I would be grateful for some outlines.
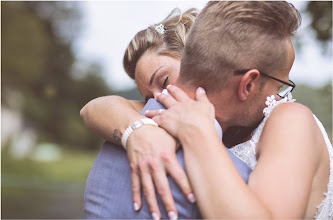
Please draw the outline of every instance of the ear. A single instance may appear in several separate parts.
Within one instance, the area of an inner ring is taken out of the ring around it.
[[[241,101],[245,101],[248,97],[255,87],[255,84],[258,80],[260,75],[259,71],[255,69],[251,69],[242,76],[239,86],[238,91],[238,96]]]

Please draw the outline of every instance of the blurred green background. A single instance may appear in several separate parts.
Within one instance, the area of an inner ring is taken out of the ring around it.
[[[36,219],[53,218],[83,218],[83,197],[85,182],[92,164],[103,141],[90,133],[84,126],[79,116],[80,109],[89,101],[99,96],[114,94],[120,95],[130,99],[142,99],[137,90],[115,91],[106,83],[100,65],[92,61],[85,70],[76,71],[74,67],[77,59],[73,51],[73,44],[80,33],[82,14],[79,2],[34,2],[1,2],[1,43],[2,63],[1,70],[2,74],[1,87],[1,133],[2,137],[1,144],[1,183],[2,199],[1,204],[2,218],[32,218]],[[307,105],[322,122],[332,141],[332,84],[329,80],[326,85],[319,87],[311,87],[311,85],[298,85],[293,93],[298,102]],[[301,12],[311,18],[310,28],[314,30],[318,45],[327,56],[332,56],[332,2],[308,2],[306,9]],[[296,40],[297,50],[301,51],[302,43]]]

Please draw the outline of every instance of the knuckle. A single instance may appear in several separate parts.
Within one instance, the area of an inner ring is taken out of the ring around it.
[[[132,191],[136,193],[140,192],[140,188],[139,185],[135,184],[132,184]]]
[[[137,167],[138,169],[137,164],[131,163],[130,163],[130,169],[132,173],[136,173],[137,171]]]
[[[167,152],[161,152],[160,155],[161,160],[166,164],[170,164],[172,162],[172,158],[170,154]]]
[[[181,180],[182,180],[186,179],[186,175],[185,177],[184,174],[180,168],[176,168],[175,170],[174,168],[174,178]]]
[[[138,171],[139,174],[143,172],[144,172],[146,165],[146,163],[142,160],[140,160],[137,165],[137,169],[139,172]]]
[[[155,158],[151,157],[147,159],[147,163],[150,168],[155,168],[157,166],[157,162]]]
[[[154,195],[152,194],[154,194],[152,190],[151,191],[149,187],[145,187],[144,194],[146,198],[150,198],[150,197]]]
[[[164,197],[168,195],[167,192],[169,191],[165,188],[167,187],[161,186],[159,186],[158,189],[159,195],[162,197]]]
[[[162,101],[164,101],[169,97],[163,94],[162,93],[159,97],[159,99]]]
[[[164,124],[167,119],[166,111],[164,114],[160,115],[160,123],[163,124]]]

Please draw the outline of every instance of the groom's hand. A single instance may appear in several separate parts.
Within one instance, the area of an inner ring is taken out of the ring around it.
[[[127,150],[132,174],[132,188],[134,205],[134,209],[137,210],[141,208],[141,185],[142,187],[153,218],[161,217],[156,197],[154,184],[164,204],[170,218],[173,218],[173,215],[178,216],[176,208],[167,177],[169,173],[171,176],[181,189],[190,201],[194,202],[194,197],[186,174],[182,167],[177,160],[176,153],[177,141],[163,129],[155,126],[145,125],[132,133],[128,140]]]

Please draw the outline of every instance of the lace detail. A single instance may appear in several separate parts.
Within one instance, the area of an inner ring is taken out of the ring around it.
[[[316,219],[327,219],[332,220],[333,216],[333,149],[328,137],[328,136],[322,124],[316,116],[314,115],[315,121],[316,119],[317,124],[320,129],[323,136],[328,150],[330,161],[330,173],[329,182],[327,186],[327,191],[325,194],[324,192],[325,198],[319,206],[317,206],[318,210],[315,216]]]
[[[237,145],[230,149],[236,156],[244,162],[252,169],[254,169],[257,163],[256,152],[256,146],[259,140],[264,127],[266,122],[274,108],[278,105],[282,103],[291,102],[295,102],[295,99],[292,99],[291,93],[286,98],[276,101],[274,96],[268,97],[266,103],[267,107],[263,111],[265,116],[263,120],[259,125],[252,133],[252,137],[250,140]],[[321,204],[317,207],[318,210],[315,216],[316,219],[328,219],[332,220],[333,214],[333,149],[326,132],[323,126],[314,114],[314,117],[323,135],[329,153],[330,161],[330,175],[326,193],[324,193],[325,197]]]

